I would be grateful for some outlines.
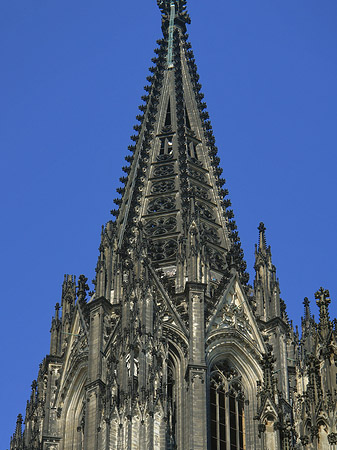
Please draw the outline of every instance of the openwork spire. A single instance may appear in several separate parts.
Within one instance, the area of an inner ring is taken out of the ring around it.
[[[141,114],[136,117],[139,122],[133,129],[138,133],[130,137],[135,144],[128,146],[132,154],[125,159],[130,165],[122,168],[126,175],[120,179],[125,186],[117,190],[121,197],[114,200],[118,208],[112,211],[116,218],[114,239],[121,254],[128,252],[140,237],[137,223],[143,226],[142,236],[146,239],[146,252],[151,263],[165,269],[170,267],[170,274],[177,270],[177,289],[184,290],[189,261],[187,257],[189,230],[193,219],[198,229],[197,250],[205,282],[210,278],[215,285],[209,286],[210,295],[225,275],[226,283],[235,269],[238,273],[242,284],[246,286],[248,277],[238,234],[227,190],[223,188],[225,181],[221,176],[222,172],[211,124],[202,93],[193,52],[186,33],[186,25],[190,20],[186,11],[186,1],[167,0],[158,2],[162,15],[163,38],[158,41],[159,47],[155,51],[156,55],[151,61],[155,64],[150,69],[151,75],[147,77],[149,85],[145,86],[146,95],[142,97],[144,104],[139,107]],[[113,280],[102,274],[103,285],[107,281],[109,285],[103,287],[108,296],[114,291],[111,287]],[[106,253],[100,267],[107,266],[109,257]],[[185,261],[180,272],[178,262],[182,257]],[[115,251],[113,265],[118,262]]]

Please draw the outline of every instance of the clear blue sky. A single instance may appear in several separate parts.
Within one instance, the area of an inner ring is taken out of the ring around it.
[[[85,274],[92,280],[97,258],[101,224],[109,220],[131,134],[156,41],[161,36],[159,11],[155,0],[106,1],[72,0],[1,0],[0,5],[0,71],[1,226],[2,344],[0,448],[7,449],[18,412],[24,413],[32,379],[36,377],[39,364],[49,349],[49,331],[55,303],[60,301],[63,273]],[[337,61],[336,0],[193,0],[189,0],[189,10],[192,20],[189,32],[224,171],[250,273],[253,274],[253,255],[259,221],[264,221],[279,279],[283,298],[287,302],[289,315],[298,325],[303,311],[303,297],[310,297],[315,315],[314,292],[322,285],[331,291],[331,316],[337,316],[337,176]]]

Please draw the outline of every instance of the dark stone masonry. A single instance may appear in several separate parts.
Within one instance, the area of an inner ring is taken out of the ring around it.
[[[248,276],[233,213],[220,166],[211,125],[204,101],[194,56],[185,29],[190,22],[185,0],[158,0],[162,16],[163,37],[158,42],[132,140],[115,209],[111,212],[115,218],[103,227],[96,270],[95,291],[89,293],[86,277],[66,275],[62,287],[62,302],[56,306],[51,328],[50,354],[45,357],[33,384],[24,419],[20,414],[10,444],[10,450],[149,450],[153,449],[206,450],[238,450],[337,449],[337,321],[329,318],[329,292],[321,287],[315,295],[320,314],[318,323],[311,314],[309,300],[305,298],[301,337],[287,316],[263,223],[258,228],[258,241],[255,252],[255,276],[253,287],[248,284]]]

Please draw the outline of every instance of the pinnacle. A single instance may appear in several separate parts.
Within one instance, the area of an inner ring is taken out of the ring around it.
[[[320,314],[320,326],[321,330],[325,330],[329,328],[330,322],[329,316],[328,307],[331,302],[331,300],[329,297],[329,291],[321,287],[315,294],[316,301],[318,308],[319,306]]]
[[[308,298],[306,297],[305,297],[303,302],[304,308],[304,318],[307,322],[309,320],[311,316],[310,309],[310,302]]]
[[[263,222],[260,222],[258,229],[259,231],[259,249],[265,251],[267,247],[266,243],[266,239],[265,235],[266,227],[265,227]]]

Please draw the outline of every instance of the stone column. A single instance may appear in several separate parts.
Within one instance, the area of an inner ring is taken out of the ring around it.
[[[187,292],[189,299],[190,342],[189,355],[189,362],[187,370],[188,387],[187,412],[189,431],[189,446],[188,450],[203,450],[207,448],[207,428],[206,381],[205,346],[204,315],[204,294],[206,286],[202,283],[197,283],[189,282],[187,285]]]
[[[88,382],[86,386],[86,409],[85,418],[84,441],[84,450],[99,450],[101,417],[102,411],[102,402],[106,391],[106,387],[103,378],[103,361],[104,357],[103,353],[104,333],[104,319],[105,315],[111,312],[112,306],[104,297],[100,297],[87,305],[90,310],[90,322],[88,339],[89,343],[88,368]]]

